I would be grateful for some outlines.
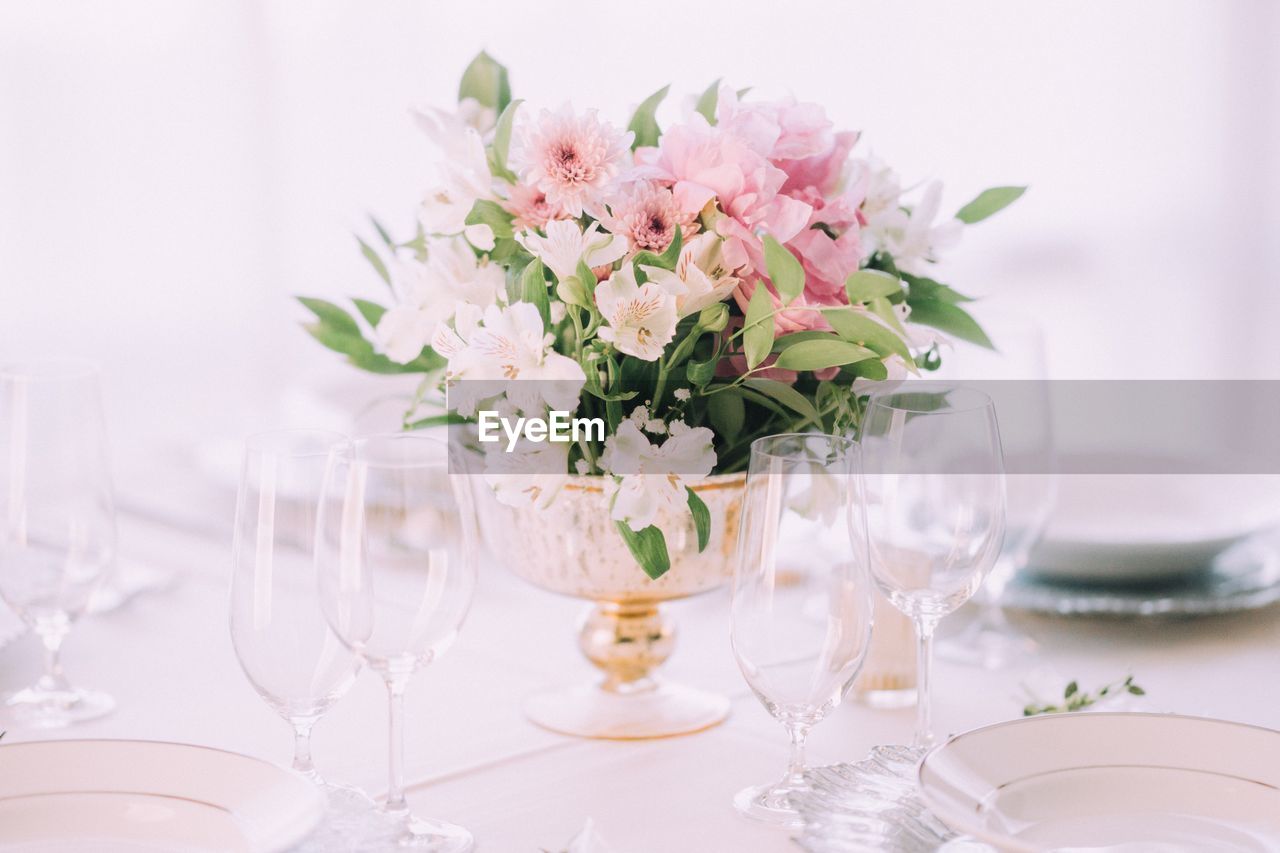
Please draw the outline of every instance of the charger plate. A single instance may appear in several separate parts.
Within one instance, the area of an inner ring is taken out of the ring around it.
[[[184,744],[125,740],[59,740],[0,744],[0,850],[48,853],[150,851],[235,851],[239,853],[277,853],[299,844],[317,825],[323,816],[323,799],[317,788],[298,775],[257,759],[217,749]]]
[[[1031,717],[993,725],[955,736],[923,758],[918,773],[921,794],[930,811],[955,831],[989,842],[1002,851],[1108,851],[1112,853],[1169,853],[1192,850],[1237,851],[1274,851],[1280,848],[1280,732],[1250,725],[1178,715],[1092,712]]]

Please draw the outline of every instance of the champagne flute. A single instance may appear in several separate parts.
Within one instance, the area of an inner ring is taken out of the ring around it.
[[[64,638],[113,564],[116,545],[116,525],[98,368],[80,362],[41,362],[0,367],[0,535],[0,596],[39,637],[45,649],[44,672],[35,685],[6,696],[5,709],[15,724],[43,728],[53,728],[106,715],[114,708],[114,700],[105,693],[73,687],[63,674],[59,654]]]
[[[909,381],[870,398],[863,421],[861,440],[871,563],[875,580],[892,604],[913,620],[918,640],[917,719],[913,745],[926,748],[933,743],[930,697],[932,638],[939,621],[972,597],[999,554],[1005,526],[1005,483],[1002,450],[994,405],[988,395],[970,388]]]
[[[254,435],[246,441],[235,521],[229,628],[239,665],[256,691],[294,730],[293,769],[321,787],[333,805],[372,807],[372,803],[354,788],[327,784],[312,763],[310,743],[313,726],[353,685],[362,661],[340,642],[326,623],[318,601],[315,555],[316,518],[330,451],[347,443],[344,435],[320,430],[281,430]]]
[[[473,849],[469,831],[443,822],[412,817],[405,800],[403,772],[403,725],[405,689],[411,677],[450,648],[468,611],[476,579],[475,513],[461,467],[447,444],[422,436],[402,433],[365,437],[331,453],[318,526],[319,588],[324,615],[338,637],[384,679],[389,695],[389,788],[383,811],[398,825],[400,846],[452,853]]]
[[[803,777],[804,745],[809,730],[841,702],[857,675],[870,644],[872,603],[863,505],[857,493],[858,447],[848,438],[818,434],[790,434],[759,438],[752,444],[742,512],[732,596],[731,637],[734,654],[747,683],[772,716],[784,725],[791,739],[791,760],[780,782],[744,789],[734,799],[735,808],[746,816],[794,828],[800,821],[790,796],[808,787]]]

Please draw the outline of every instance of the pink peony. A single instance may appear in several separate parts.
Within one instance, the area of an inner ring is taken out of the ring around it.
[[[813,103],[799,103],[790,97],[775,101],[744,103],[738,101],[736,93],[731,87],[723,85],[718,95],[717,110],[717,125],[745,140],[756,151],[772,161],[797,160],[819,156],[831,151],[835,143],[833,126],[822,107]]]
[[[560,207],[549,202],[544,191],[535,186],[516,184],[511,189],[509,197],[502,206],[514,216],[513,230],[518,231],[534,229],[543,229],[549,221],[569,218],[568,214]]]
[[[556,114],[542,109],[537,118],[519,122],[513,137],[509,154],[509,165],[526,183],[536,187],[544,193],[548,203],[562,209],[571,217],[581,216],[584,205],[598,199],[625,164],[633,133],[619,131],[610,124],[599,120],[596,110],[589,110],[579,117],[566,104]]]
[[[626,235],[632,251],[646,251],[660,253],[668,247],[674,238],[677,229],[681,229],[682,237],[689,237],[695,229],[696,214],[681,209],[670,189],[649,181],[640,180],[626,184],[607,200],[607,208],[591,212],[611,233]]]

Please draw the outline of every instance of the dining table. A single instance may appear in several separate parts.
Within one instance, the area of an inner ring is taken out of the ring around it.
[[[521,714],[522,700],[540,688],[589,680],[593,670],[577,649],[576,627],[586,604],[530,587],[497,560],[483,559],[473,606],[453,649],[414,677],[407,694],[406,776],[414,812],[460,824],[473,831],[479,851],[562,851],[590,820],[600,844],[594,852],[725,851],[760,853],[798,849],[788,832],[745,820],[731,806],[735,791],[782,775],[789,740],[742,679],[729,644],[729,592],[724,588],[667,606],[678,627],[677,644],[662,677],[729,696],[732,710],[725,722],[692,735],[633,741],[582,739],[541,729]],[[51,732],[10,727],[3,744],[50,738],[121,738],[180,742],[219,747],[288,766],[292,743],[291,729],[258,696],[240,670],[227,625],[234,487],[179,461],[158,459],[120,487],[118,560],[122,568],[161,578],[108,612],[89,614],[76,624],[63,647],[63,664],[71,681],[110,692],[118,707],[107,717]],[[1021,716],[1030,691],[1059,691],[1072,680],[1086,690],[1133,675],[1147,695],[1126,697],[1128,708],[1204,716],[1279,728],[1280,608],[1193,619],[1073,618],[1012,614],[1016,626],[1035,640],[1039,651],[1025,664],[992,671],[939,659],[934,676],[936,729],[952,733]],[[387,767],[386,700],[381,679],[367,670],[314,729],[313,760],[327,780],[357,785],[376,798],[384,791]],[[875,745],[904,743],[912,736],[913,708],[874,709],[850,697],[811,731],[807,755],[810,765],[858,761]],[[41,659],[38,641],[29,633],[9,637],[0,650],[0,689],[16,688],[37,678]]]

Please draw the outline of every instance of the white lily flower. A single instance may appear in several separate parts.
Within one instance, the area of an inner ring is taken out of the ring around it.
[[[478,324],[460,328],[458,323],[438,329],[435,336],[449,353],[446,379],[450,384],[449,406],[465,416],[473,415],[478,401],[502,393],[523,412],[540,412],[546,407],[567,412],[576,409],[586,376],[578,362],[551,349],[552,336],[545,333],[541,316],[531,303],[518,302],[507,306],[489,305]],[[463,318],[470,324],[474,319],[472,315]]]
[[[620,423],[616,433],[608,438],[600,460],[601,467],[616,478],[612,487],[612,518],[626,522],[636,532],[651,525],[662,507],[677,508],[687,505],[686,487],[709,475],[717,459],[712,446],[714,436],[711,430],[704,427],[690,428],[680,420],[670,424],[670,435],[659,446],[650,441],[632,419]]]
[[[556,275],[557,279],[561,281],[576,274],[579,261],[585,262],[587,266],[593,268],[614,263],[628,252],[628,240],[623,236],[599,232],[599,223],[593,222],[584,232],[578,224],[571,220],[552,220],[545,225],[546,237],[541,236],[533,231],[525,231],[516,235],[516,240]]]
[[[457,117],[467,125],[474,128],[483,135],[494,129],[498,116],[497,112],[494,108],[485,106],[474,98],[468,97],[458,101]]]
[[[484,479],[501,503],[512,507],[532,506],[542,510],[550,504],[568,480],[568,460],[570,444],[562,442],[549,442],[535,443],[521,439],[509,453],[504,445],[491,447],[486,451]]]
[[[477,200],[492,197],[492,180],[480,132],[461,117],[438,109],[426,108],[414,112],[417,123],[438,150],[437,183],[424,199],[418,216],[426,234],[458,234],[466,228],[465,220]]]
[[[892,256],[898,269],[913,274],[925,274],[929,263],[936,261],[940,254],[958,243],[963,224],[955,218],[934,224],[941,203],[942,183],[935,181],[928,184],[919,202],[908,211],[903,209],[901,198],[904,192],[895,173],[876,160],[865,166],[868,170],[866,196],[860,209],[868,222],[862,233],[868,236],[868,251],[884,251]]]
[[[595,296],[597,305],[608,325],[601,327],[598,333],[601,339],[612,342],[619,351],[647,361],[655,361],[662,355],[665,345],[673,339],[678,321],[676,305],[677,299],[659,284],[648,282],[642,286],[638,286],[631,264],[625,264],[620,270],[615,271],[609,279],[596,286]]]
[[[483,308],[493,304],[505,291],[505,274],[500,266],[479,260],[465,241],[460,238],[428,239],[426,262],[405,254],[395,255],[387,265],[397,302],[380,319],[375,330],[375,336],[387,357],[400,363],[407,363],[417,358],[439,324],[453,314],[458,303],[465,302]]]
[[[729,269],[723,255],[723,239],[714,233],[708,232],[699,235],[683,245],[674,271],[648,266],[641,266],[649,280],[660,285],[677,298],[677,314],[682,318],[698,312],[708,306],[726,299],[741,282],[735,275],[736,269]]]

